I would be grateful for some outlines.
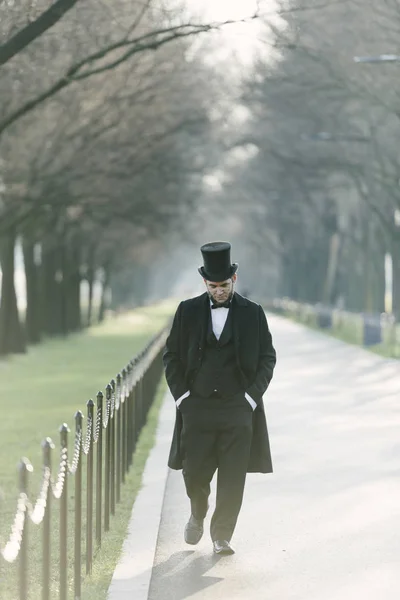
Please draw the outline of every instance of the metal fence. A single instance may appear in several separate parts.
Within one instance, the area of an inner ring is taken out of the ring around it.
[[[323,329],[331,330],[345,340],[365,346],[373,346],[380,345],[390,354],[395,357],[400,356],[400,325],[393,316],[385,313],[355,313],[320,304],[313,305],[305,303],[301,303],[287,298],[273,300],[265,306],[278,313],[288,315],[305,324]]]
[[[22,459],[19,468],[19,494],[15,516],[8,542],[1,550],[2,558],[8,562],[18,562],[19,600],[29,600],[28,564],[29,559],[28,544],[31,523],[42,526],[42,600],[50,600],[51,596],[51,526],[54,500],[59,501],[59,567],[58,598],[66,600],[68,595],[68,535],[74,535],[73,559],[74,563],[73,587],[75,600],[81,599],[82,571],[82,560],[85,561],[86,574],[91,574],[94,548],[101,546],[102,534],[110,529],[110,516],[115,514],[115,509],[121,498],[121,487],[130,468],[139,434],[146,421],[148,411],[155,397],[162,372],[162,353],[167,334],[166,328],[148,343],[106,387],[104,396],[102,392],[98,393],[96,406],[92,399],[87,402],[87,415],[86,428],[83,427],[84,414],[79,410],[75,415],[74,449],[71,462],[68,450],[70,429],[65,422],[60,428],[60,460],[55,474],[52,463],[54,445],[50,437],[43,441],[43,474],[39,496],[34,504],[28,496],[29,474],[34,469],[26,458]],[[74,481],[74,495],[73,524],[69,527],[68,495],[72,477]],[[83,493],[86,487],[86,543],[83,551],[82,536],[82,519]],[[86,455],[86,477],[85,481],[83,459]]]

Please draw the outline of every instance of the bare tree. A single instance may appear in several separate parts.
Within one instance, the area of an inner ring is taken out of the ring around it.
[[[14,246],[17,234],[22,235],[28,298],[25,327],[29,343],[37,342],[42,335],[64,334],[79,328],[93,319],[93,288],[97,272],[102,274],[104,291],[111,284],[119,269],[126,269],[124,261],[151,239],[161,239],[196,210],[196,179],[206,163],[205,145],[209,130],[208,112],[213,95],[203,93],[208,76],[206,68],[197,63],[184,61],[189,42],[181,38],[168,46],[161,57],[155,53],[142,53],[133,66],[124,61],[109,74],[101,71],[75,89],[65,90],[50,103],[41,107],[42,117],[40,122],[31,117],[3,138],[2,147],[6,166],[4,176],[6,187],[0,227],[4,237]],[[12,302],[15,315],[16,302],[12,276],[14,265],[6,253],[3,268],[5,273],[2,311],[5,317]],[[79,294],[81,278],[88,279],[89,303],[87,315],[83,317]],[[104,300],[100,308],[100,318],[104,313]],[[5,338],[3,352],[8,352]],[[20,329],[17,319],[13,326]]]
[[[237,144],[252,144],[258,151],[249,162],[246,171],[232,181],[242,184],[244,193],[252,194],[254,205],[264,207],[265,222],[264,238],[279,239],[280,247],[274,258],[280,272],[281,292],[312,301],[333,302],[341,296],[350,307],[359,310],[384,310],[384,254],[391,253],[394,265],[396,287],[395,306],[399,312],[399,229],[394,218],[395,211],[399,209],[398,160],[397,144],[399,87],[390,75],[389,67],[383,66],[373,72],[355,65],[352,57],[357,54],[381,54],[383,48],[393,47],[400,22],[398,1],[381,3],[349,1],[327,4],[312,0],[305,6],[294,1],[285,15],[286,27],[275,27],[269,21],[268,32],[274,31],[273,61],[262,58],[247,79],[242,100],[251,112],[252,118],[237,139]],[[260,211],[254,218],[260,223]]]

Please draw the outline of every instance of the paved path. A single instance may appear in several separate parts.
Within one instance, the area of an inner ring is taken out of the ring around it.
[[[400,362],[384,359],[278,317],[270,316],[269,320],[278,354],[278,362],[273,383],[265,398],[275,473],[271,475],[248,475],[244,503],[232,543],[237,553],[231,557],[219,558],[212,555],[208,529],[198,547],[187,546],[183,540],[183,529],[188,516],[188,501],[185,495],[180,472],[168,472],[160,525],[151,578],[146,594],[147,600],[342,600],[399,600],[400,591]],[[165,409],[169,422],[173,413],[172,399]]]

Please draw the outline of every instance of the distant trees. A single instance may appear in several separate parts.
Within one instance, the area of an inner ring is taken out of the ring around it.
[[[395,312],[400,318],[400,168],[398,146],[400,134],[399,107],[400,87],[391,65],[358,65],[352,60],[355,55],[381,54],[393,51],[397,44],[400,21],[400,4],[399,0],[379,2],[350,0],[346,2],[321,3],[317,0],[308,1],[306,6],[293,0],[290,11],[282,14],[287,26],[273,28],[274,35],[269,56],[260,58],[253,72],[247,77],[242,99],[251,116],[238,136],[237,145],[249,144],[256,148],[252,158],[240,173],[232,174],[232,185],[238,185],[254,206],[253,225],[259,233],[259,248],[272,248],[279,274],[279,292],[304,301],[329,303],[342,302],[350,309],[367,311],[384,310],[385,255],[390,255],[393,262]]]
[[[120,0],[110,3],[61,1],[34,3],[27,0],[18,6],[0,3],[0,85],[2,92],[0,113],[0,259],[2,272],[0,314],[0,355],[24,351],[27,343],[38,343],[43,336],[67,334],[89,324],[95,317],[93,302],[95,285],[100,285],[102,290],[96,318],[103,319],[109,290],[122,271],[132,279],[137,268],[142,274],[136,297],[142,296],[146,277],[142,256],[148,256],[148,267],[161,251],[170,232],[180,228],[188,215],[193,218],[201,185],[201,174],[207,165],[210,128],[209,108],[213,101],[213,89],[207,69],[198,57],[186,61],[191,37],[217,26],[183,22],[179,12],[164,11],[159,3]],[[27,294],[26,314],[19,315],[14,282],[16,243],[22,244]],[[86,281],[88,293],[87,306],[82,305],[81,282]],[[126,293],[134,293],[128,284]]]

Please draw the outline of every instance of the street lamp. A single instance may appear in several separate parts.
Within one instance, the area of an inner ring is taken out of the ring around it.
[[[400,61],[400,55],[388,54],[381,54],[383,55],[371,56],[357,56],[353,57],[354,62],[359,63],[391,63]]]

